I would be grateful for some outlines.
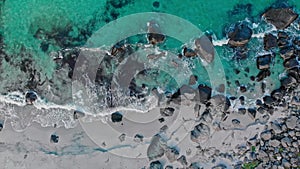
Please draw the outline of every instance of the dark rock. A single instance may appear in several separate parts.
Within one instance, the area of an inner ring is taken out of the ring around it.
[[[42,42],[40,46],[40,47],[43,52],[47,52],[49,47],[49,43],[47,42]]]
[[[262,70],[270,68],[270,64],[272,60],[272,55],[270,54],[266,54],[268,55],[258,56],[256,59],[256,64],[258,69]]]
[[[244,96],[240,96],[239,99],[239,100],[242,106],[243,105],[245,104],[245,97]]]
[[[117,122],[121,122],[123,117],[123,115],[119,112],[114,112],[115,113],[112,113],[111,118],[112,122],[115,122],[113,123]]]
[[[277,33],[279,39],[280,38],[288,39],[289,37],[288,33],[283,31],[278,31],[278,35]]]
[[[255,76],[250,76],[250,80],[252,81],[255,81]]]
[[[234,24],[230,29],[227,34],[229,40],[228,44],[231,46],[235,47],[240,46],[245,46],[243,45],[247,44],[251,37],[253,32],[252,31],[252,30],[246,22],[239,22],[235,24]]]
[[[200,57],[208,63],[209,63],[213,62],[215,54],[214,47],[210,39],[206,36],[202,36],[202,37],[196,39],[195,42],[196,49],[195,50]]]
[[[32,91],[28,91],[25,95],[26,103],[31,104],[33,104],[34,101],[37,100],[37,96],[36,92]]]
[[[283,64],[286,69],[290,69],[296,67],[300,66],[299,65],[299,63],[297,59],[298,58],[291,58],[287,60],[285,60]]]
[[[54,143],[58,143],[59,139],[59,136],[58,136],[54,134],[52,134],[50,138],[50,142]]]
[[[268,22],[272,24],[278,29],[284,29],[288,27],[293,21],[297,19],[298,15],[292,9],[288,8],[269,8],[263,15],[263,16],[266,20]]]
[[[164,118],[160,118],[157,120],[161,123],[162,123],[166,120]]]
[[[159,8],[160,4],[158,1],[154,1],[152,5],[154,6],[152,7]]]
[[[179,162],[184,166],[188,166],[186,165],[188,164],[185,156],[184,155],[180,156],[177,160]]]
[[[261,84],[261,87],[262,93],[265,93],[266,85],[263,81]]]
[[[256,81],[259,82],[265,78],[271,75],[271,73],[269,69],[265,69],[267,70],[262,70],[258,73],[256,77]]]
[[[0,123],[0,131],[2,131],[3,127],[4,127],[2,123]]]
[[[164,117],[168,117],[173,115],[175,110],[175,109],[171,107],[166,107],[168,108],[164,108],[160,109],[160,114]]]
[[[281,84],[281,86],[287,89],[293,86],[294,86],[295,83],[297,83],[297,80],[291,76],[288,76],[280,80]]]
[[[243,93],[247,91],[247,90],[246,86],[242,85],[241,87],[240,85],[240,89],[241,93]]]
[[[259,99],[256,100],[256,105],[260,106],[263,105],[263,102]]]
[[[276,89],[271,92],[271,97],[276,100],[281,100],[285,94],[285,91],[280,88],[278,89]]]
[[[154,161],[150,163],[150,169],[163,169],[163,164],[159,161]]]
[[[263,39],[264,43],[264,48],[265,50],[269,50],[273,48],[277,47],[277,40],[276,36],[275,36],[272,34],[268,33],[267,35],[266,33]]]
[[[209,87],[205,85],[201,84],[198,86],[199,94],[199,99],[201,103],[206,103],[211,97],[212,89]]]
[[[185,47],[183,49],[183,56],[188,57],[186,58],[196,57],[197,55],[197,53],[193,50],[189,48]]]
[[[274,101],[273,97],[269,96],[265,96],[264,95],[263,100],[266,105],[273,105],[275,100]]]
[[[236,100],[237,98],[234,96],[232,96],[228,99],[232,100]]]
[[[188,169],[203,169],[203,166],[202,168],[198,162],[194,162],[192,163],[191,164]]]
[[[257,112],[255,108],[249,108],[247,109],[249,116],[253,119],[257,118],[256,117],[256,112]]]
[[[288,70],[288,76],[290,76],[297,80],[298,84],[300,81],[300,68],[299,67],[295,67],[293,68]]]
[[[295,51],[294,47],[290,46],[285,47],[281,48],[279,52],[281,57],[285,60],[288,59],[292,58],[294,55],[294,49]]]

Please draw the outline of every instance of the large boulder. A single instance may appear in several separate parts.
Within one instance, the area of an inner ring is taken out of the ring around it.
[[[288,27],[293,21],[297,19],[298,15],[290,8],[269,8],[263,15],[263,16],[266,20],[268,22],[275,26],[278,29],[284,29]]]
[[[264,43],[264,48],[265,50],[269,50],[275,47],[277,47],[277,37],[272,34],[268,33],[267,35],[266,33],[263,39]]]
[[[208,63],[209,63],[213,62],[215,54],[214,47],[211,41],[208,37],[204,35],[204,36],[201,37],[196,39],[195,41],[195,45],[196,49],[195,50],[200,57],[202,59]]]
[[[247,44],[251,37],[253,33],[253,32],[248,23],[244,22],[239,22],[235,24],[229,29],[227,35],[229,39],[228,44],[233,47],[243,46]]]
[[[267,55],[258,56],[257,59],[257,68],[261,70],[268,69],[270,68],[270,64],[272,59],[272,55],[271,54],[267,54]]]

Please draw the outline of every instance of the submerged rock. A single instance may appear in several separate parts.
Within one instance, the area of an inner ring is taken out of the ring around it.
[[[297,19],[298,15],[290,8],[269,8],[263,15],[263,16],[266,20],[268,22],[275,26],[278,29],[284,29],[288,27],[293,21]]]
[[[196,49],[195,50],[200,57],[208,63],[209,63],[213,62],[215,54],[214,47],[212,43],[208,37],[207,36],[203,36],[201,37],[196,39],[195,42]]]
[[[227,35],[229,39],[228,45],[229,43],[229,45],[234,47],[243,46],[247,44],[251,37],[253,32],[252,31],[252,30],[246,22],[239,22],[235,24],[234,24],[227,34]]]
[[[167,147],[165,153],[166,157],[168,158],[169,162],[173,163],[178,158],[179,154],[179,152],[176,148],[172,147]]]

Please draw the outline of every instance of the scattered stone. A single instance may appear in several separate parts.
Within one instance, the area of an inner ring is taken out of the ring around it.
[[[121,142],[125,141],[126,133],[125,135],[124,133],[120,135],[119,138],[120,142]]]
[[[179,152],[176,148],[172,147],[167,147],[165,153],[166,157],[168,158],[169,162],[173,163],[178,158],[179,154]]]
[[[201,123],[197,125],[196,125],[192,131],[191,132],[191,140],[195,142],[199,142],[204,141],[207,139],[208,139],[208,138],[210,134],[210,129],[206,124],[202,123]]]
[[[188,164],[185,156],[183,155],[182,155],[176,160],[179,162],[184,166],[188,166],[186,165]]]
[[[168,108],[161,108],[160,110],[160,114],[164,117],[166,117],[173,116],[175,109],[171,107],[166,107]]]
[[[139,143],[142,142],[143,142],[143,140],[144,136],[140,134],[136,134],[134,137],[134,141]]]
[[[112,113],[111,118],[112,122],[115,122],[113,123],[117,122],[121,122],[123,117],[123,115],[119,112],[114,112],[115,113]]]
[[[246,109],[244,108],[239,108],[238,111],[238,113],[242,115],[246,114]]]
[[[195,50],[200,57],[202,59],[208,63],[209,63],[213,62],[215,53],[213,44],[207,36],[203,36],[201,37],[196,39],[195,42],[196,49]]]
[[[270,140],[269,143],[270,146],[274,147],[278,147],[280,144],[280,142],[278,140],[274,139],[275,140]]]
[[[271,54],[267,54],[267,55],[258,56],[256,60],[257,68],[261,70],[268,69],[270,68],[270,64],[272,59],[272,55]]]
[[[210,99],[211,106],[212,105],[219,110],[223,111],[227,111],[228,109],[231,105],[230,101],[226,96],[219,94],[218,94],[214,96]]]
[[[234,126],[238,126],[240,123],[241,122],[237,119],[233,119],[232,122],[232,123]]]
[[[210,109],[206,109],[202,114],[200,118],[202,120],[209,123],[212,122],[213,118],[209,110]]]
[[[36,92],[32,91],[28,91],[25,95],[26,103],[29,104],[33,104],[34,101],[37,100],[37,96]]]
[[[267,130],[263,132],[262,132],[260,136],[264,141],[270,140],[272,136],[272,135],[271,131]]]
[[[74,121],[75,120],[76,120],[85,116],[86,115],[82,112],[78,110],[75,110],[73,114]]]
[[[277,47],[277,40],[276,36],[275,36],[272,34],[268,33],[267,35],[266,33],[263,39],[264,43],[264,48],[265,50],[269,50],[273,48]]]
[[[288,118],[285,123],[286,123],[286,126],[290,129],[295,129],[295,128],[297,125],[298,118],[296,116],[292,116]]]
[[[266,20],[268,22],[272,24],[278,29],[284,29],[288,27],[293,21],[297,19],[298,15],[290,8],[269,8],[263,15],[263,16]]]
[[[165,119],[164,118],[160,118],[157,120],[161,123],[165,122]]]
[[[285,91],[280,88],[278,89],[276,89],[271,92],[271,97],[276,100],[278,101],[282,99],[285,94]]]
[[[285,137],[281,139],[281,144],[283,147],[288,148],[291,144],[291,139],[287,137]]]
[[[163,169],[163,164],[159,161],[154,161],[150,163],[150,169]]]
[[[245,104],[245,97],[244,96],[240,96],[239,99],[239,100],[242,106],[243,105]]]
[[[54,134],[52,134],[50,138],[50,142],[53,143],[58,143],[59,139],[59,136],[58,136]]]
[[[252,30],[246,22],[238,22],[232,26],[227,34],[227,35],[229,39],[228,44],[233,47],[243,46],[247,44],[251,37],[253,32],[252,31]]]

